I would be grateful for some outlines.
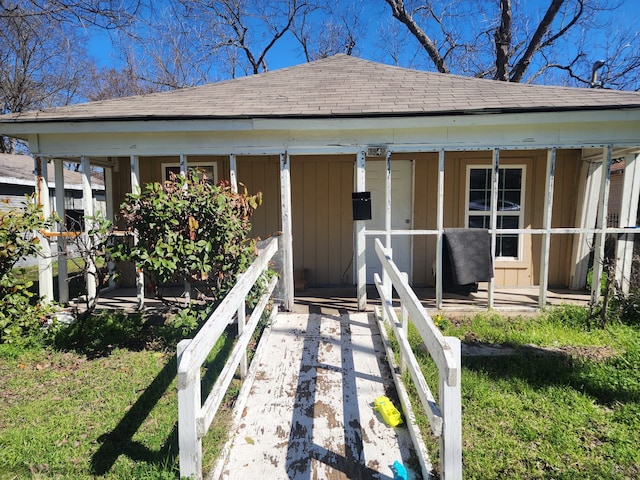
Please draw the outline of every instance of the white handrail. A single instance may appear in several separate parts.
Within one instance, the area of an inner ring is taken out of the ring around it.
[[[440,439],[440,451],[441,479],[446,480],[455,480],[462,479],[461,391],[460,371],[461,367],[460,340],[454,337],[444,337],[424,309],[410,286],[378,239],[376,239],[375,248],[387,278],[389,278],[400,299],[402,309],[406,310],[417,329],[431,357],[438,367],[439,383],[439,405],[435,400],[408,341],[404,326],[399,323],[393,305],[393,299],[388,297],[387,293],[392,291],[389,285],[383,285],[378,274],[373,275],[380,296],[385,314],[383,318],[388,320],[392,327],[400,348],[401,364],[406,366],[411,376],[430,424],[432,433]]]
[[[182,340],[178,345],[178,433],[180,476],[202,480],[202,439],[208,430],[232,380],[238,365],[246,363],[246,348],[277,283],[277,278],[272,279],[263,295],[257,303],[247,325],[244,318],[238,318],[239,338],[224,367],[206,400],[202,405],[200,369],[205,360],[233,317],[238,312],[244,312],[244,305],[247,295],[269,263],[277,249],[277,238],[273,237],[267,241],[254,262],[243,274],[239,275],[233,288],[207,320],[192,340]]]

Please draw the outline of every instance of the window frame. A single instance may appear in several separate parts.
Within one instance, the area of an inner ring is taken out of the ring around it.
[[[217,162],[205,163],[197,163],[187,163],[187,169],[195,168],[210,169],[213,174],[213,178],[212,183],[216,185],[218,181]],[[168,163],[161,163],[162,173],[162,179],[163,183],[169,180],[168,169],[178,167],[178,171],[180,167],[180,162],[172,162]]]
[[[526,164],[506,164],[499,166],[499,171],[504,170],[517,169],[521,171],[520,196],[520,208],[518,211],[502,210],[497,211],[497,217],[516,217],[518,220],[518,230],[524,229],[524,218],[526,191]],[[466,169],[465,201],[464,208],[465,208],[464,221],[465,228],[469,228],[469,220],[470,216],[485,216],[489,218],[490,223],[491,210],[470,210],[469,206],[471,183],[471,171],[474,169],[488,170],[491,178],[492,166],[484,164],[467,164]],[[500,256],[496,255],[495,259],[500,261],[515,262],[523,261],[523,247],[524,249],[523,234],[517,233],[517,256]],[[492,187],[492,183],[489,184],[489,194],[493,197]],[[497,233],[496,238],[499,242],[500,233]],[[500,184],[498,190],[498,198],[500,198]],[[501,230],[498,226],[496,230]]]

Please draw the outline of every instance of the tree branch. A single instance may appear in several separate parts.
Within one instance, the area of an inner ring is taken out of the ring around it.
[[[540,50],[544,37],[550,29],[552,23],[560,9],[567,0],[552,0],[552,1],[546,13],[535,32],[527,48],[521,58],[517,63],[510,78],[510,82],[521,82],[536,52]],[[583,0],[579,0],[581,4]]]
[[[494,35],[495,39],[496,53],[496,80],[505,81],[509,81],[509,65],[511,53],[512,34],[512,9],[510,0],[500,0],[501,21],[499,26]]]
[[[431,39],[420,27],[406,10],[404,4],[404,0],[385,0],[390,7],[392,11],[393,16],[405,25],[423,47],[434,63],[438,71],[442,73],[451,73],[444,58],[440,54],[435,44]]]

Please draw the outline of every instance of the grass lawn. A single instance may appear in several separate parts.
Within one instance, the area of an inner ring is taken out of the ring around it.
[[[97,315],[84,326],[61,340],[66,349],[23,350],[0,344],[0,374],[3,384],[0,394],[0,479],[47,478],[74,479],[177,479],[177,397],[175,352],[166,349],[157,336],[158,320],[137,315]],[[216,419],[203,444],[206,461],[211,462],[226,439],[230,406],[226,405]],[[211,387],[221,368],[219,359],[226,358],[233,343],[233,335],[224,335],[204,366],[203,391]]]
[[[604,328],[577,326],[571,320],[572,306],[549,314],[532,317],[505,318],[484,313],[473,318],[446,319],[442,322],[445,335],[458,336],[465,343],[503,345],[513,349],[510,356],[463,356],[462,382],[463,462],[464,479],[640,479],[640,332],[638,328],[615,324]],[[417,332],[412,330],[410,337],[430,384],[437,386],[437,372],[419,341]],[[438,443],[429,435],[427,418],[420,418],[431,456],[437,460]]]
[[[466,343],[506,345],[514,349],[509,357],[463,357],[462,383],[464,479],[632,479],[640,476],[640,329],[614,323],[604,328],[574,322],[574,315],[545,314],[534,317],[507,318],[486,314],[470,318],[446,319],[441,323],[446,335],[456,335]],[[97,315],[85,324],[74,328],[58,339],[57,348],[34,350],[0,344],[0,479],[177,479],[177,413],[176,362],[171,340],[164,337],[161,319],[136,315]],[[229,399],[204,439],[205,471],[211,468],[217,453],[226,439],[231,407]],[[203,393],[210,388],[233,344],[234,331],[222,337],[205,366]],[[433,365],[413,330],[409,336],[432,385],[435,375]],[[437,441],[426,435],[431,454],[437,466]],[[234,384],[231,399],[239,386]]]
[[[84,262],[81,258],[77,258],[67,263],[69,290],[70,298],[74,298],[86,292],[85,281],[82,274],[82,270],[84,266]],[[14,271],[17,277],[23,281],[21,283],[34,282],[30,289],[34,294],[39,294],[39,275],[37,266],[26,266],[24,267],[16,267]],[[57,299],[58,293],[58,261],[54,260],[52,263],[54,295]]]

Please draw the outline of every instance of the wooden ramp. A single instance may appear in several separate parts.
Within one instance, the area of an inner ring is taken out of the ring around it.
[[[230,441],[209,479],[394,479],[390,466],[398,459],[409,471],[409,478],[418,478],[408,466],[418,464],[407,428],[403,424],[395,428],[387,427],[371,405],[377,396],[388,395],[398,407],[393,381],[384,354],[384,349],[373,314],[311,307],[309,314],[279,314],[258,348],[246,387],[239,400],[240,408],[236,416]]]

